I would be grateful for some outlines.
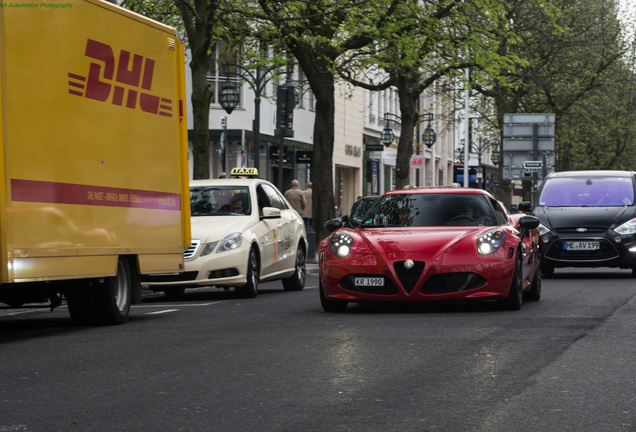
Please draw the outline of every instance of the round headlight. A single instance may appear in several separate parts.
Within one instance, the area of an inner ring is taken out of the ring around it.
[[[329,242],[330,246],[333,253],[338,256],[343,258],[348,256],[351,250],[352,245],[353,241],[352,237],[347,234],[339,232],[337,232],[331,235]]]
[[[498,250],[503,244],[505,240],[506,236],[504,232],[497,229],[489,232],[479,237],[477,246],[479,254],[486,255],[491,254]]]

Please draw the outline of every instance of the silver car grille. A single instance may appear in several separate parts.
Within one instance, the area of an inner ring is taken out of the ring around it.
[[[191,242],[190,246],[184,252],[184,258],[186,259],[190,259],[196,256],[198,250],[201,243],[201,241],[199,240],[194,240],[194,238]]]

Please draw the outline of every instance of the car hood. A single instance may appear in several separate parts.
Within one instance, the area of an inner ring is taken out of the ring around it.
[[[540,219],[542,223],[552,229],[576,228],[581,227],[601,229],[607,229],[618,226],[630,219],[635,217],[635,209],[632,205],[631,207],[536,207],[533,214]]]
[[[245,232],[253,222],[253,218],[246,216],[198,216],[191,218],[191,230],[193,239],[198,239],[205,243],[210,242],[223,240],[228,235],[235,232]]]
[[[483,233],[496,228],[494,227],[457,227],[447,228],[443,227],[425,228],[412,227],[408,229],[399,228],[377,229],[360,229],[356,232],[367,246],[371,246],[372,250],[362,247],[357,250],[361,253],[371,253],[375,251],[382,254],[397,252],[417,252],[436,253],[443,251],[457,253],[465,253],[474,252],[476,247],[476,239]]]

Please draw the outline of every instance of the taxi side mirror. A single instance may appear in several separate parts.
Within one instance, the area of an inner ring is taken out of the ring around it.
[[[263,207],[262,211],[262,215],[260,218],[261,220],[266,219],[274,219],[281,218],[281,213],[280,209],[272,207]]]

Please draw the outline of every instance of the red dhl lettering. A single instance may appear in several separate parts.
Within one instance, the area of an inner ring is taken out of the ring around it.
[[[173,117],[173,104],[172,99],[166,98],[151,94],[152,83],[155,64],[155,60],[138,55],[122,49],[116,60],[112,46],[92,39],[87,39],[85,56],[98,61],[90,63],[87,76],[68,72],[69,94],[104,102],[111,100],[112,105],[125,106],[132,109],[138,108],[145,112],[168,117]]]

